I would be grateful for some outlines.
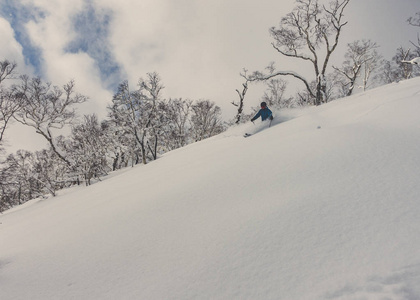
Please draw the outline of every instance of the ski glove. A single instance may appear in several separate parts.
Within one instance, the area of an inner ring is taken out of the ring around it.
[[[271,120],[273,120],[273,116],[271,114],[270,119]]]

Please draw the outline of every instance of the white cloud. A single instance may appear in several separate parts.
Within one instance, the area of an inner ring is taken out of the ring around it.
[[[15,61],[18,65],[17,72],[22,73],[28,74],[32,74],[33,70],[30,66],[26,66],[24,62],[24,57],[22,53],[22,46],[15,40],[13,30],[8,22],[4,19],[0,17],[0,39],[2,46],[0,49],[0,60],[7,59],[10,61]]]
[[[89,97],[89,102],[82,105],[79,110],[80,114],[95,113],[101,118],[106,117],[106,106],[112,98],[112,93],[103,87],[98,69],[93,60],[85,53],[65,53],[63,49],[75,36],[72,28],[71,17],[82,8],[83,1],[70,1],[65,5],[59,1],[25,1],[26,5],[33,4],[45,12],[45,18],[28,22],[25,27],[33,45],[41,50],[42,56],[44,80],[49,81],[54,85],[61,86],[70,80],[74,79],[76,83],[76,91]],[[21,149],[37,150],[46,147],[46,142],[30,128],[26,128],[14,123],[7,131],[6,149],[11,152]],[[30,75],[34,72],[27,72],[29,68],[21,67],[25,66],[22,51],[22,47],[14,38],[12,29],[7,21],[0,19],[0,36],[2,41],[7,41],[8,47],[1,47],[0,53],[2,57],[17,61],[19,68],[19,73]]]
[[[112,22],[110,26],[110,34],[109,41],[116,59],[123,67],[130,81],[136,81],[140,75],[152,70],[152,66],[156,65],[164,58],[165,52],[165,41],[164,28],[166,21],[163,17],[163,12],[166,8],[163,1],[155,0],[133,1],[125,1],[123,5],[116,5],[115,1],[103,1],[96,1],[95,6],[107,9],[112,10]]]
[[[84,105],[85,113],[97,113],[101,119],[106,116],[106,105],[112,98],[112,93],[105,89],[103,86],[98,68],[93,59],[83,52],[75,53],[66,53],[64,50],[71,40],[75,38],[75,34],[71,18],[83,8],[84,1],[76,1],[68,2],[65,6],[60,2],[38,0],[33,2],[47,12],[45,19],[36,22],[32,21],[27,24],[27,29],[33,43],[42,50],[45,79],[52,82],[55,85],[61,86],[70,80],[74,79],[76,83],[76,90],[90,98],[90,102]]]
[[[1,18],[0,19],[0,38],[2,42],[3,45],[9,45],[6,47],[0,47],[0,56],[9,58],[11,60],[15,59],[21,60],[23,59],[22,52],[22,48],[20,44],[16,42],[16,41],[13,36],[13,30],[10,25],[5,19]]]
[[[115,5],[115,1],[96,1],[96,5],[113,10],[112,32],[110,40],[116,59],[123,67],[129,80],[133,84],[147,72],[157,71],[161,76],[166,87],[164,91],[165,97],[179,97],[197,99],[203,98],[215,101],[232,116],[234,107],[229,103],[237,97],[235,89],[241,87],[242,80],[239,75],[243,67],[256,68],[264,67],[275,55],[271,48],[267,29],[272,25],[267,15],[277,14],[276,10],[266,9],[272,5],[283,8],[286,13],[291,5],[269,0],[256,3],[236,0],[228,1],[219,0],[200,2],[190,0],[176,1],[161,0],[159,1],[125,1],[123,5]]]

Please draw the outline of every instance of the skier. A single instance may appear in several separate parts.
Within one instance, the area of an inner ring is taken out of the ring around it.
[[[261,108],[258,112],[251,120],[252,122],[257,119],[261,116],[262,121],[264,121],[268,119],[271,120],[273,120],[273,117],[272,112],[267,106],[266,102],[261,102]]]
[[[266,102],[261,102],[261,108],[258,112],[251,120],[252,122],[257,119],[261,116],[262,121],[270,120],[269,127],[271,126],[271,122],[273,119],[272,111],[268,108]],[[245,138],[250,136],[253,134],[251,133],[245,133],[244,136]],[[261,128],[260,129],[261,131]]]

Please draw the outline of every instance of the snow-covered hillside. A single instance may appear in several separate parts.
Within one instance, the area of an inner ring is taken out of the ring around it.
[[[232,129],[218,136],[169,153],[152,163],[130,169],[92,186],[72,189],[55,198],[30,203],[0,215],[0,299],[233,299],[289,299],[293,300],[338,299],[420,299],[420,78],[386,86],[321,106],[299,111],[277,112],[277,120],[286,120],[247,138],[241,137],[245,131],[257,129],[251,123]]]

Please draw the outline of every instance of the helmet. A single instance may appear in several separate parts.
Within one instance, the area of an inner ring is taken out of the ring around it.
[[[267,106],[266,102],[261,102],[261,107],[264,108]]]

